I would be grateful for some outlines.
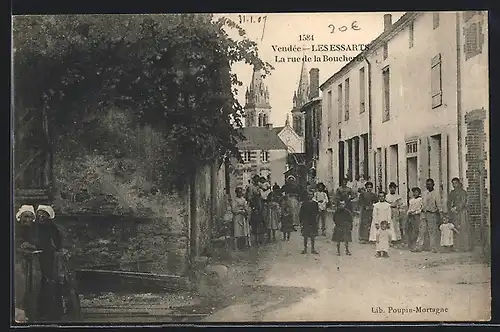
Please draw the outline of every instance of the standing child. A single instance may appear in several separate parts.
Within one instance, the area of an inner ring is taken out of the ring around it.
[[[453,251],[454,241],[454,231],[457,235],[459,233],[458,232],[455,227],[454,224],[449,222],[448,218],[443,217],[443,223],[441,224],[439,228],[441,232],[441,239],[440,243],[442,248],[444,252],[449,252]]]
[[[318,220],[319,210],[318,203],[313,200],[314,193],[311,190],[308,194],[308,198],[307,201],[303,202],[300,209],[299,213],[299,217],[303,239],[304,239],[304,249],[301,254],[307,254],[307,247],[308,239],[310,239],[311,245],[311,253],[318,254],[318,253],[315,249],[315,237],[317,236],[318,228]]]
[[[391,205],[385,201],[386,193],[381,190],[378,194],[378,202],[374,204],[373,209],[372,223],[371,225],[369,239],[370,242],[377,242],[377,234],[380,228],[381,223],[385,220],[388,224],[388,228],[390,232],[391,210]],[[391,240],[395,237],[391,236]]]
[[[268,238],[269,240],[276,241],[276,232],[279,228],[280,216],[280,205],[279,203],[281,198],[280,195],[280,186],[275,185],[272,192],[267,196],[268,203],[267,214]]]
[[[376,238],[376,258],[381,257],[388,258],[389,256],[388,252],[389,250],[389,244],[392,239],[392,233],[389,229],[389,223],[385,220],[380,223],[380,228],[377,233]]]
[[[420,224],[420,217],[422,210],[422,203],[421,190],[417,186],[412,189],[413,198],[410,199],[407,213],[408,217],[408,227],[407,231],[408,235],[408,246],[411,251],[415,253]]]
[[[351,255],[348,244],[352,241],[352,236],[353,218],[351,213],[345,206],[345,201],[340,201],[339,206],[334,213],[333,217],[334,225],[335,223],[332,239],[332,241],[337,243],[337,255],[340,256],[340,248],[341,242],[344,242],[346,255]]]
[[[317,202],[318,204],[319,209],[319,213],[318,217],[321,224],[321,231],[323,236],[326,236],[326,216],[327,210],[326,210],[328,202],[328,194],[327,196],[325,185],[322,183],[318,183],[317,186],[316,190],[314,194],[313,200]]]
[[[296,230],[295,229],[293,223],[294,205],[291,203],[289,195],[285,195],[282,201],[282,205],[281,212],[282,210],[281,219],[281,230],[283,234],[283,241],[290,241],[290,233]]]
[[[250,244],[250,229],[248,217],[250,208],[244,196],[243,188],[238,186],[235,190],[236,196],[232,203],[233,220],[234,230],[235,249],[240,249]]]

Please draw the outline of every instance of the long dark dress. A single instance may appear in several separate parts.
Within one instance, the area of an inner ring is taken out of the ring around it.
[[[259,190],[256,186],[252,185],[247,189],[247,200],[249,203],[251,210],[249,222],[252,235],[259,235],[264,234],[265,230],[264,219],[264,203]]]
[[[295,229],[293,223],[293,206],[288,198],[286,198],[282,200],[281,207],[282,214],[281,215],[281,231],[285,233],[295,231]]]
[[[62,248],[62,240],[60,232],[56,225],[51,220],[44,223],[37,223],[37,247],[43,251],[39,256],[41,271],[41,287],[38,302],[39,312],[43,320],[57,321],[61,319],[63,314],[62,299],[61,301],[62,291],[61,283],[56,274],[55,257],[56,252]]]
[[[359,200],[360,210],[359,241],[368,241],[373,214],[373,204],[378,201],[377,195],[372,192],[367,192],[365,191],[360,194]]]
[[[27,255],[21,248],[21,245],[26,242],[35,245],[35,235],[34,225],[22,225],[16,222],[15,227],[15,246],[16,250],[15,255],[15,278],[14,282],[15,294],[15,302],[16,308],[24,310],[27,318],[32,321],[38,320],[37,299],[40,289],[40,281],[41,277],[39,261],[36,256]],[[31,275],[27,274],[27,269],[31,264],[30,269]]]
[[[302,235],[305,237],[314,237],[318,235],[318,223],[319,207],[317,202],[313,201],[307,201],[302,203],[299,214],[299,218],[302,229]]]
[[[332,241],[337,242],[345,242],[347,243],[352,241],[352,236],[353,218],[351,212],[346,208],[338,208],[333,215],[333,220],[335,225],[332,237]]]
[[[472,250],[472,239],[470,227],[470,222],[467,207],[467,192],[462,188],[458,188],[451,191],[448,196],[448,210],[450,214],[450,221],[457,226],[459,234],[456,237],[456,242],[455,246],[458,250],[463,251],[468,251]],[[456,208],[455,212],[451,211],[452,208]]]

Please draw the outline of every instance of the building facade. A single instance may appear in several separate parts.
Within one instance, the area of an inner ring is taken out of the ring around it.
[[[476,58],[466,61],[460,50],[467,44],[463,24],[457,12],[411,12],[404,15],[393,25],[391,15],[384,15],[384,32],[369,44],[368,48],[330,78],[322,85],[324,110],[322,131],[324,135],[320,145],[320,174],[340,180],[345,174],[352,178],[361,175],[372,180],[378,189],[386,190],[391,181],[398,185],[399,194],[408,199],[411,188],[415,186],[425,187],[426,178],[433,178],[444,204],[450,189],[450,180],[454,177],[465,178],[464,133],[467,129],[464,118],[462,100],[474,100],[475,104],[467,105],[468,109],[486,109],[488,90],[484,83],[487,67],[483,58],[487,51],[475,46]],[[474,88],[467,88],[468,98],[459,83],[476,84]],[[482,20],[478,13],[472,21]],[[460,72],[475,76],[468,79]],[[477,34],[478,28],[473,26],[472,30]],[[486,121],[482,124],[487,127]]]

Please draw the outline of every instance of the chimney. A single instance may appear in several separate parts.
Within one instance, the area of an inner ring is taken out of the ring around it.
[[[273,130],[273,124],[269,123],[267,123],[266,126],[266,128],[271,130],[272,128]]]
[[[389,31],[392,26],[392,15],[390,14],[384,14],[383,19],[384,17],[384,32],[385,32]]]
[[[309,71],[310,79],[310,88],[309,99],[311,99],[319,97],[319,69],[317,68],[313,68]]]

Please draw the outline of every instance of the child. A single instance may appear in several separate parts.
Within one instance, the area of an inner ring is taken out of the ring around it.
[[[386,194],[384,191],[380,191],[378,195],[378,202],[374,204],[373,209],[372,223],[371,225],[369,239],[370,242],[376,242],[376,236],[382,222],[382,221],[386,221],[388,224],[388,228],[390,232],[391,210],[391,204],[385,201]],[[391,237],[392,240],[395,237],[391,236]]]
[[[458,232],[455,227],[453,223],[450,223],[447,217],[443,217],[443,222],[440,226],[439,228],[441,232],[441,248],[442,246],[444,252],[449,252],[453,251],[454,239],[454,232],[458,234]]]
[[[337,243],[337,255],[340,256],[340,243],[343,242],[345,243],[345,249],[346,255],[351,255],[348,245],[352,240],[352,235],[353,219],[352,215],[349,210],[345,206],[345,201],[340,201],[338,209],[334,212],[333,219],[335,225],[333,233],[332,240]]]
[[[321,227],[322,235],[326,237],[326,216],[327,210],[326,210],[328,202],[328,194],[327,196],[325,185],[322,183],[318,183],[317,186],[316,190],[314,194],[313,200],[317,202],[319,207],[319,219],[321,223]]]
[[[279,186],[274,186],[272,191],[267,197],[267,202],[268,207],[267,210],[267,215],[268,237],[269,240],[276,241],[276,230],[279,229],[280,215],[280,205],[279,203],[281,198]]]
[[[295,229],[293,223],[293,211],[294,207],[290,200],[290,199],[289,195],[286,195],[282,200],[282,207],[281,212],[282,210],[281,219],[281,230],[283,234],[283,240],[285,241],[289,241],[290,239],[290,233],[294,231]]]
[[[304,249],[301,254],[307,254],[307,245],[308,239],[310,239],[311,245],[311,253],[315,254],[319,254],[315,249],[315,237],[317,236],[318,228],[318,220],[319,210],[318,203],[313,200],[314,193],[311,191],[308,192],[308,200],[302,203],[299,213],[299,217],[303,239],[304,239]]]
[[[245,198],[243,197],[244,193],[242,187],[236,187],[235,192],[236,196],[232,203],[233,221],[234,229],[234,233],[235,249],[239,249],[243,247],[249,245],[249,239],[250,233],[248,217],[249,211],[249,207]],[[244,242],[244,244],[241,243]]]
[[[400,221],[400,217],[403,203],[402,197],[396,192],[397,188],[396,183],[392,182],[389,185],[389,194],[386,195],[386,200],[391,206],[391,220],[390,227],[393,232],[393,242],[397,242],[401,241],[404,236],[401,231]]]
[[[380,228],[377,233],[376,238],[376,258],[381,257],[388,258],[389,256],[388,252],[389,248],[389,244],[392,239],[392,233],[389,229],[389,223],[385,220],[380,223]]]
[[[422,203],[421,190],[417,186],[412,189],[413,198],[410,199],[407,213],[408,217],[408,227],[407,231],[408,235],[408,246],[411,251],[414,252],[416,251],[416,247],[419,230],[420,224],[420,217],[422,209]]]

